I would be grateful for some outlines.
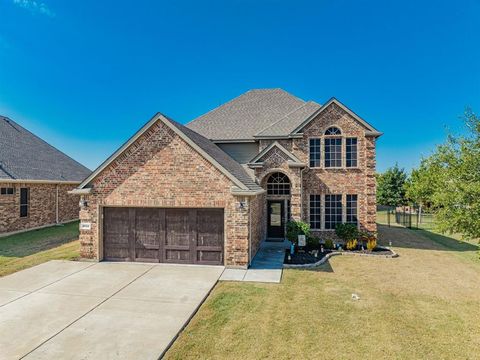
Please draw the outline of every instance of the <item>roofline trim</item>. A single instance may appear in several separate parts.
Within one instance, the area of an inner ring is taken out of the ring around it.
[[[161,113],[158,112],[139,130],[122,145],[83,181],[79,184],[78,189],[84,188],[100,173],[136,141],[152,126],[159,120],[166,125],[182,138],[185,142],[216,167],[233,182],[242,189],[248,190],[248,187],[245,185],[197,145],[175,126],[170,122],[168,118]]]
[[[282,139],[290,139],[301,138],[303,137],[303,133],[295,133],[297,134],[281,135],[274,135],[268,136],[264,135],[260,136],[254,135],[254,138],[257,140],[263,140]]]
[[[233,143],[256,143],[256,140],[254,139],[215,139],[211,139],[209,140],[216,144]],[[192,131],[194,131],[193,129]]]
[[[276,141],[274,141],[274,142],[265,148],[250,161],[249,160],[249,164],[253,164],[255,163],[269,151],[274,147],[277,147],[295,163],[302,163],[302,161],[298,159],[298,158]]]
[[[262,194],[266,192],[266,190],[264,189],[254,191],[250,190],[247,191],[239,189],[235,187],[234,186],[231,190],[231,194],[233,195],[240,196],[254,196]]]
[[[301,124],[293,130],[291,134],[296,134],[312,121],[313,119],[321,113],[333,103],[334,103],[340,107],[345,111],[351,116],[358,121],[368,129],[371,133],[382,134],[377,130],[373,126],[363,119],[334,97],[329,100],[309,117]],[[376,135],[379,136],[381,135]]]
[[[93,188],[84,188],[80,189],[76,188],[67,192],[70,194],[77,195],[81,195],[90,194],[92,189]]]
[[[82,182],[80,181],[75,181],[55,180],[51,180],[31,179],[6,179],[0,178],[0,183],[22,183],[43,184],[70,184],[74,185],[79,184]]]

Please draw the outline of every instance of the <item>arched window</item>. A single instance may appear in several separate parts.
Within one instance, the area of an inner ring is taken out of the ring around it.
[[[267,181],[267,194],[272,195],[290,195],[290,182],[288,176],[282,173],[277,172],[270,175]]]
[[[341,135],[341,132],[339,128],[335,127],[330,127],[325,131],[325,135]]]

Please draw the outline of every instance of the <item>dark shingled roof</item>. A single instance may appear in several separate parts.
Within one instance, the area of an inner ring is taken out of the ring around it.
[[[90,170],[33,134],[12,120],[4,116],[0,116],[0,179],[16,180],[14,179],[28,180],[63,181],[76,181],[80,182],[90,174]]]
[[[189,128],[211,140],[241,140],[254,139],[254,136],[268,128],[298,109],[297,115],[304,114],[305,110],[312,109],[311,102],[308,107],[304,108],[305,102],[281,89],[258,89],[249,91],[211,111],[197,118],[186,125]],[[299,116],[295,116],[296,121],[294,128],[302,123],[307,117],[299,119]],[[281,135],[289,135],[288,131]],[[293,118],[285,122],[292,122]],[[289,125],[285,129],[293,128]],[[278,128],[273,131],[277,132]]]
[[[224,168],[250,190],[255,191],[261,191],[264,189],[255,182],[253,177],[249,175],[243,166],[241,165],[211,141],[203,136],[179,123],[165,116],[164,116],[167,120],[194,143],[220,164]]]

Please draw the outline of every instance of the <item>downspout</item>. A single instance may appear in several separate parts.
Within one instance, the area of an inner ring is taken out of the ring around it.
[[[57,183],[56,188],[56,224],[59,224],[59,186]]]
[[[248,219],[249,225],[248,223],[249,235],[249,242],[248,240],[249,248],[249,257],[248,266],[252,265],[251,264],[252,256],[252,234],[251,223],[252,225],[251,218],[251,200],[248,196],[247,200],[248,208]]]

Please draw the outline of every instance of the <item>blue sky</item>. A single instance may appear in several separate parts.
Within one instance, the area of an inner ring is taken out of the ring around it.
[[[252,88],[280,87],[304,99],[322,103],[334,96],[386,134],[378,142],[378,170],[382,171],[396,162],[407,170],[414,166],[451,132],[462,132],[459,117],[467,106],[480,113],[480,2],[475,0],[448,1],[278,1],[274,0],[174,1],[122,1],[0,0],[0,113],[10,117],[91,169],[97,166],[155,113],[160,111],[184,123]]]

